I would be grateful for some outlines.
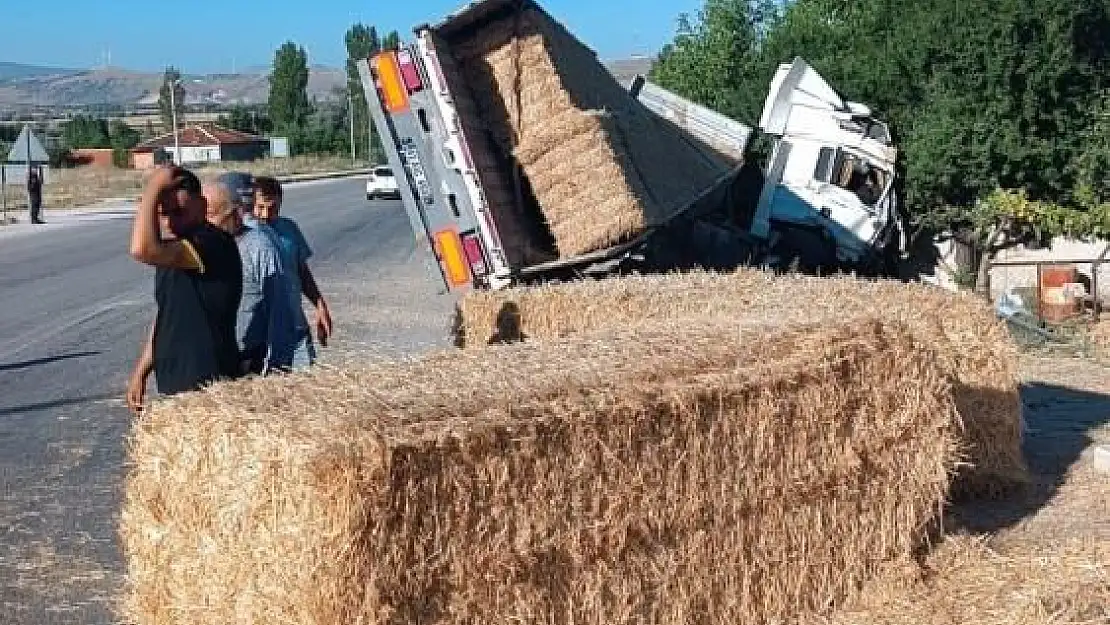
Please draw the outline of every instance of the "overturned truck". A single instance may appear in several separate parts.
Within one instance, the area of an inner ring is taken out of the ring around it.
[[[695,268],[727,270],[746,265],[879,271],[901,241],[894,177],[896,154],[888,128],[861,104],[846,101],[800,58],[777,68],[759,125],[775,146],[765,170],[744,158],[754,130],[640,78],[622,86],[588,49],[534,1],[483,0],[467,6],[436,25],[419,25],[413,42],[357,62],[372,118],[399,184],[401,197],[418,240],[428,245],[447,289],[502,288],[512,285],[627,272],[656,272]]]

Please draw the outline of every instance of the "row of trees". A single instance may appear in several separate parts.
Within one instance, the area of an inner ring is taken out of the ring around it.
[[[67,149],[108,148],[113,149],[113,160],[117,166],[127,167],[129,162],[129,150],[137,145],[142,139],[141,133],[120,120],[109,120],[87,116],[78,116],[62,125],[62,143]]]
[[[351,125],[353,116],[355,156],[361,160],[371,160],[383,157],[376,136],[369,119],[368,110],[354,60],[347,60],[347,86],[333,91],[331,98],[319,102],[308,95],[310,67],[307,51],[290,40],[276,49],[269,79],[270,87],[268,101],[264,107],[236,106],[216,120],[219,125],[245,132],[288,136],[292,151],[297,154],[351,154]],[[400,39],[396,30],[381,38],[375,27],[359,23],[352,26],[344,36],[348,59],[366,58],[382,50],[400,47]],[[159,107],[165,132],[173,129],[173,105],[177,108],[178,123],[181,123],[185,94],[180,71],[173,66],[166,68],[159,96]]]
[[[270,91],[265,126],[290,138],[291,148],[297,153],[351,153],[351,123],[354,129],[354,153],[357,159],[370,160],[381,157],[381,151],[369,120],[367,106],[354,59],[366,58],[384,49],[397,48],[401,42],[396,31],[381,38],[375,27],[359,23],[351,27],[344,36],[348,56],[346,89],[336,89],[332,98],[324,102],[311,101],[308,95],[309,65],[305,49],[292,42],[285,43],[276,51],[270,81]],[[246,112],[233,110],[226,121],[233,127],[240,128],[246,121]],[[252,119],[252,124],[258,126],[256,114]]]
[[[666,47],[652,71],[654,79],[667,87],[742,120],[756,121],[776,65],[801,55],[851,99],[867,103],[892,125],[901,151],[904,201],[921,233],[952,229],[970,238],[988,260],[998,249],[1031,239],[1061,235],[1092,236],[1110,234],[1110,134],[1110,4],[1104,0],[921,0],[911,3],[888,0],[796,0],[785,4],[769,0],[708,0],[698,17],[683,16],[675,40]]]

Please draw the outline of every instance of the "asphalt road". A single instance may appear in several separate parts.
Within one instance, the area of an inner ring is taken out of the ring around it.
[[[46,216],[52,223],[29,231],[30,226],[0,227],[0,623],[6,625],[87,624],[114,623],[112,603],[118,595],[123,569],[116,533],[129,419],[121,398],[127,376],[153,315],[153,272],[128,259],[129,212],[119,211],[77,219]],[[284,213],[297,219],[316,251],[311,264],[332,304],[337,326],[336,344],[323,355],[332,361],[407,354],[443,343],[449,302],[439,295],[431,266],[418,254],[402,207],[396,202],[366,202],[358,179],[304,184],[287,188]]]

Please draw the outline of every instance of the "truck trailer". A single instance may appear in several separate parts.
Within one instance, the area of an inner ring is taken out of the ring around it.
[[[504,33],[505,24],[520,24],[520,14],[544,25],[527,36],[560,38],[542,48],[561,52],[580,44],[536,3],[529,0],[479,0],[438,22],[415,27],[413,41],[357,62],[372,121],[398,183],[400,195],[418,242],[433,256],[447,290],[498,289],[514,285],[634,272],[662,272],[698,268],[725,271],[749,264],[782,269],[791,266],[878,272],[886,255],[902,246],[894,164],[898,156],[888,127],[864,105],[845,100],[801,57],[779,66],[771,82],[758,128],[774,145],[767,168],[761,168],[748,157],[754,129],[638,77],[617,94],[578,58],[575,70],[590,74],[589,89],[608,94],[604,103],[635,119],[639,145],[659,140],[675,152],[675,168],[658,168],[637,187],[647,196],[673,182],[662,178],[689,174],[693,163],[705,184],[662,210],[648,211],[626,236],[604,239],[605,244],[568,253],[553,243],[542,203],[505,135],[504,119],[513,119],[511,108],[530,96],[528,80],[552,82],[550,77],[516,71],[513,102],[491,99],[489,85],[480,85],[464,63],[473,63],[473,42],[503,37],[504,49],[521,55],[520,33]],[[599,127],[621,132],[604,111],[584,110],[572,119],[600,118]],[[573,70],[556,68],[557,79],[568,85],[576,79]],[[624,159],[625,169],[636,169],[634,159]]]

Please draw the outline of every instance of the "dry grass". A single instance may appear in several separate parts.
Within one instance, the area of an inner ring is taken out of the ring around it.
[[[577,255],[617,243],[673,216],[727,172],[720,162],[706,157],[683,138],[679,130],[635,101],[596,58],[595,54],[550,17],[534,9],[523,9],[517,17],[504,18],[467,33],[466,39],[449,42],[467,77],[475,100],[498,147],[520,163],[561,256]]]
[[[442,353],[417,362],[235,383],[158,404],[135,425],[121,534],[129,568],[128,618],[148,625],[253,622],[316,624],[355,623],[761,623],[822,609],[850,594],[885,561],[907,557],[939,514],[954,461],[953,403],[935,353],[897,324],[861,318],[788,329],[667,323],[588,338]]]
[[[954,383],[971,466],[962,475],[957,489],[961,495],[997,496],[1028,480],[1021,449],[1021,408],[1017,389],[1016,352],[1006,329],[985,304],[969,295],[954,295],[936,288],[882,281],[866,281],[843,278],[778,277],[756,270],[743,270],[731,275],[700,273],[575,282],[562,285],[470,294],[460,303],[459,342],[475,348],[502,339],[548,340],[669,319],[694,324],[705,318],[730,320],[737,325],[800,322],[836,322],[845,315],[868,314],[905,322],[921,340],[936,348]]]
[[[90,167],[82,167],[70,169],[55,169],[50,172],[49,181],[43,188],[43,206],[47,209],[78,208],[106,200],[135,200],[141,192],[146,173],[140,170]],[[258,175],[282,176],[331,171],[344,171],[352,168],[350,158],[332,157],[299,156],[286,159],[262,159],[252,162],[229,164],[223,167],[210,167],[190,168],[202,175],[213,175],[233,169],[239,171],[245,171]],[[16,201],[24,199],[16,190]]]

